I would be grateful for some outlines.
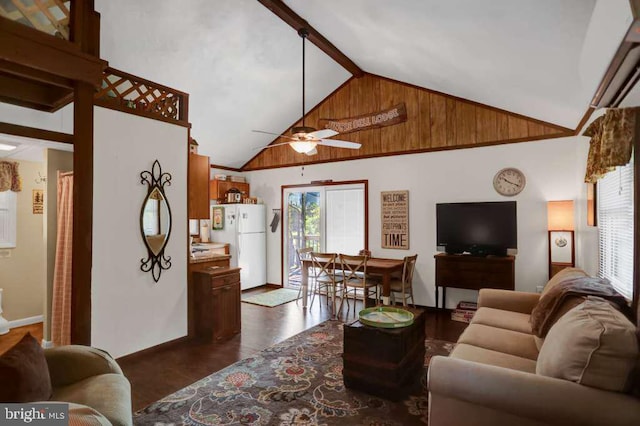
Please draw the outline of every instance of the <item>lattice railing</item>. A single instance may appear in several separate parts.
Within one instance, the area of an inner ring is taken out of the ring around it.
[[[0,0],[0,16],[20,23],[46,33],[68,40],[70,39],[69,21],[70,19],[70,0]]]
[[[188,94],[126,73],[112,68],[107,68],[103,76],[102,87],[95,95],[95,99],[106,103],[110,106],[116,106],[122,110],[138,113],[142,115],[153,116],[188,123]]]

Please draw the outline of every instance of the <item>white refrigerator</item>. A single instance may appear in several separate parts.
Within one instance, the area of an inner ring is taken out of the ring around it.
[[[241,267],[241,290],[262,286],[266,284],[266,211],[264,205],[241,204],[226,204],[211,207],[211,221],[213,225],[213,207],[224,207],[224,221],[222,230],[211,230],[212,241],[216,242],[229,243],[231,256],[230,263],[231,267]]]

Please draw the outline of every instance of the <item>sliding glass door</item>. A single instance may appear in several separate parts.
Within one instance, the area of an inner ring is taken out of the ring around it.
[[[366,183],[357,183],[345,185],[301,186],[283,188],[284,206],[283,218],[283,275],[284,285],[290,287],[299,287],[301,277],[300,264],[297,254],[297,249],[309,247],[315,251],[351,254],[357,254],[361,249],[366,248]]]

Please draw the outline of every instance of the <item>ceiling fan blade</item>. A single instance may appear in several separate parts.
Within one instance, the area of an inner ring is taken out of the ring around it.
[[[320,129],[322,130],[317,130],[307,134],[309,136],[319,139],[328,138],[338,134],[339,133],[331,129]]]
[[[318,153],[317,148],[318,147],[314,147],[312,150],[306,153],[305,154],[309,156],[312,156],[317,154]]]
[[[287,142],[282,142],[284,143],[271,144],[266,146],[256,147],[252,149],[255,150],[260,150],[268,148],[271,148],[283,145],[288,145],[291,143]]]
[[[346,141],[330,139],[323,139],[318,142],[321,145],[341,148],[354,149],[358,149],[362,146],[360,145],[362,144],[348,141]]]
[[[252,132],[261,133],[266,134],[273,135],[286,138],[293,140],[297,140],[297,139],[291,136],[274,133],[265,131],[257,130],[252,130]]]

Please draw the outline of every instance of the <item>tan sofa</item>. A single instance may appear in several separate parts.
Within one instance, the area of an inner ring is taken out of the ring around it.
[[[471,323],[459,338],[457,345],[449,357],[433,357],[428,371],[429,405],[429,424],[435,426],[458,425],[598,425],[640,425],[640,399],[623,392],[615,392],[581,384],[579,380],[572,381],[540,374],[547,366],[539,365],[538,355],[544,350],[547,364],[557,362],[559,358],[566,358],[571,351],[563,348],[561,353],[553,353],[556,339],[565,339],[572,334],[562,334],[564,328],[579,323],[580,319],[568,324],[576,315],[585,315],[579,311],[581,305],[565,313],[550,329],[545,340],[533,336],[529,318],[540,297],[540,294],[499,290],[482,289],[478,301],[479,308]],[[637,362],[637,340],[628,344],[635,353],[631,363]],[[601,306],[606,301],[594,299],[594,305]],[[574,270],[566,272],[565,276],[578,273]],[[573,360],[569,359],[567,365],[571,366]]]
[[[70,345],[46,349],[45,355],[49,370],[53,390],[52,401],[57,401],[73,403],[70,407],[70,415],[72,420],[88,422],[92,424],[111,424],[117,426],[125,426],[132,425],[131,395],[130,384],[115,361],[106,353],[94,348],[83,346]]]

